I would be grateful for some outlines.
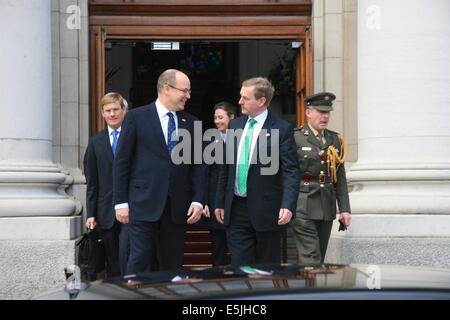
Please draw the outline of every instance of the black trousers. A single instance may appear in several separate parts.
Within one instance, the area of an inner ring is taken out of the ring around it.
[[[226,230],[216,229],[211,229],[210,232],[211,236],[212,248],[211,253],[212,251],[212,262],[213,266],[222,266],[228,264],[227,257],[228,248],[227,243]]]
[[[119,262],[121,275],[124,275],[128,274],[127,271],[127,265],[129,257],[130,251],[129,233],[128,228],[128,224],[121,224],[121,228],[119,238]]]
[[[113,225],[110,229],[102,229],[100,226],[98,229],[104,245],[105,250],[106,266],[106,272],[108,277],[113,277],[127,274],[126,273],[126,267],[129,254],[129,250],[128,231],[126,227],[117,221],[115,221]]]
[[[258,232],[252,226],[249,215],[246,198],[235,197],[233,198],[230,223],[227,228],[227,237],[232,259],[232,265],[236,266],[254,264],[277,264],[281,262],[281,233],[277,231]]]
[[[130,250],[130,256],[127,267],[127,273],[130,274],[160,270],[167,270],[181,268],[183,264],[184,252],[184,243],[185,239],[186,225],[181,225],[175,224],[172,220],[170,212],[170,200],[168,199],[163,213],[159,221],[153,222],[131,220],[129,224]]]

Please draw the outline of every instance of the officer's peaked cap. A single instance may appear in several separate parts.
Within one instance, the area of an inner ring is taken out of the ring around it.
[[[326,92],[323,92],[308,96],[305,98],[306,106],[307,109],[316,109],[320,111],[331,111],[333,110],[332,103],[336,98],[336,96],[332,93]]]

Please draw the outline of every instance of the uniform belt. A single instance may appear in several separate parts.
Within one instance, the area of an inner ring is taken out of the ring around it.
[[[309,182],[324,183],[332,183],[332,181],[331,177],[325,174],[316,174],[316,175],[308,173],[303,173],[301,177],[301,181],[309,183]]]

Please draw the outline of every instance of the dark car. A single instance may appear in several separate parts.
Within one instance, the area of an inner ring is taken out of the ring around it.
[[[114,299],[125,300],[226,299],[275,300],[379,300],[417,300],[450,300],[450,270],[422,267],[379,265],[336,265],[308,266],[292,264],[294,265],[261,265],[238,267],[231,266],[200,269],[186,269],[137,274],[88,283],[81,282],[74,278],[69,281],[64,289],[40,295],[34,299],[58,299],[105,300]]]

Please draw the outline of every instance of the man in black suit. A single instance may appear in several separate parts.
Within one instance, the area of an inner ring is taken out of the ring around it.
[[[293,137],[293,126],[285,121],[277,118],[268,111],[268,107],[275,91],[272,85],[267,79],[258,77],[244,81],[240,93],[241,97],[239,103],[242,108],[242,116],[229,122],[227,134],[227,164],[222,166],[218,185],[215,215],[218,220],[226,225],[228,244],[231,252],[233,265],[243,265],[263,263],[281,263],[280,237],[281,232],[291,220],[295,212],[299,187],[300,174],[296,154],[296,146]],[[270,155],[270,163],[263,159],[262,154]],[[269,173],[269,166],[275,166],[276,170]]]
[[[130,256],[127,270],[128,274],[151,271],[150,262],[157,253],[160,270],[165,270],[181,267],[183,262],[186,225],[196,223],[202,215],[205,192],[205,166],[191,161],[176,164],[173,160],[177,153],[173,149],[177,143],[176,138],[180,130],[190,133],[192,145],[194,141],[194,122],[198,119],[183,110],[191,92],[190,80],[184,73],[170,68],[161,74],[157,82],[158,99],[149,105],[130,110],[125,118],[114,164],[114,201],[117,219],[121,222],[129,225],[130,247]]]
[[[86,227],[90,229],[97,228],[104,243],[107,269],[107,276],[118,276],[126,273],[127,247],[128,240],[126,230],[116,219],[112,201],[113,193],[113,178],[112,173],[114,154],[121,131],[121,126],[127,111],[127,104],[120,94],[112,92],[105,95],[101,101],[101,113],[107,124],[107,128],[96,134],[90,137],[84,160],[85,173],[87,184],[87,216]]]

